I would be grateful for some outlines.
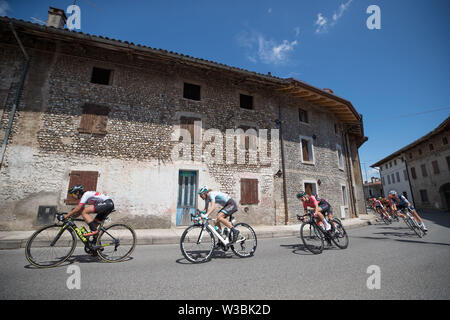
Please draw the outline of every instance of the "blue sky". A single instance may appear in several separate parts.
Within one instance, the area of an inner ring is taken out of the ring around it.
[[[333,89],[336,94],[351,101],[358,111],[363,114],[365,133],[370,139],[359,149],[363,172],[372,164],[429,132],[446,118],[450,111],[450,0],[350,0],[292,1],[249,0],[245,1],[186,0],[182,1],[96,0],[76,0],[81,9],[81,31],[174,51],[262,73],[270,72],[278,77],[294,77],[317,87]],[[65,9],[75,2],[62,0],[0,0],[0,14],[30,21],[46,21],[48,6]],[[367,9],[373,3],[381,8],[381,30],[370,30],[366,27]],[[369,170],[369,176],[376,171]]]

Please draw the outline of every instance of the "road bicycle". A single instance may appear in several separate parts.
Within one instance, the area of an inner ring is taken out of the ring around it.
[[[243,223],[233,224],[234,220],[231,214],[229,219],[235,229],[239,231],[238,239],[233,244],[230,238],[231,230],[226,234],[219,233],[214,227],[210,225],[209,220],[205,215],[201,215],[201,213],[197,208],[197,214],[191,214],[191,221],[194,223],[186,229],[183,233],[180,240],[180,248],[183,255],[187,260],[193,263],[202,263],[210,260],[215,249],[219,248],[225,251],[231,249],[238,257],[245,258],[253,256],[256,250],[257,244],[257,239],[256,234],[250,225]]]
[[[391,224],[392,223],[392,219],[388,214],[388,213],[382,211],[384,210],[380,208],[382,207],[377,207],[375,211],[380,215],[382,221],[387,225]]]
[[[407,226],[412,230],[421,238],[426,234],[426,233],[422,227],[418,222],[411,214],[411,209],[409,208],[403,208],[399,210],[405,215],[403,218]]]
[[[134,230],[128,225],[121,223],[104,226],[105,222],[112,221],[109,217],[104,221],[102,221],[98,227],[99,233],[93,236],[83,236],[88,231],[83,227],[79,228],[75,222],[79,221],[83,222],[83,219],[75,219],[69,218],[64,221],[45,226],[35,232],[28,240],[25,249],[25,254],[28,261],[34,266],[41,268],[46,268],[58,266],[67,260],[73,253],[77,245],[77,236],[83,242],[85,252],[93,256],[97,256],[107,262],[120,262],[129,257],[135,248],[136,244],[136,235]],[[57,212],[57,215],[61,215],[66,214]]]
[[[330,220],[326,217],[328,223],[332,224],[331,231],[326,231],[318,222],[318,218],[314,217],[314,210],[307,210],[306,215],[297,215],[297,217],[302,223],[300,229],[300,235],[305,248],[313,254],[321,254],[324,248],[325,240],[330,246],[333,242],[339,249],[345,249],[348,247],[349,243],[348,235],[340,220],[336,218]]]

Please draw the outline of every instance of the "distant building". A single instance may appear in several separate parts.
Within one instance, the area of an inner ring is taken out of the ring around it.
[[[379,167],[385,196],[390,190],[394,190],[400,193],[406,192],[408,199],[413,201],[416,207],[420,209],[430,208],[446,210],[450,210],[450,147],[449,143],[450,117],[447,117],[438,127],[419,139],[372,165],[371,167]]]
[[[376,198],[383,196],[382,185],[382,181],[378,178],[372,177],[370,182],[365,181],[365,183],[363,184],[365,199],[371,198],[375,197]]]

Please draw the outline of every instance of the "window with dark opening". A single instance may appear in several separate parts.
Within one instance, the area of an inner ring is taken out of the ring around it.
[[[304,109],[299,109],[299,121],[301,122],[308,123],[308,116],[307,111],[303,110]]]
[[[444,145],[447,145],[448,144],[448,140],[447,137],[443,137],[443,139],[442,140]]]
[[[200,101],[201,96],[200,95],[200,91],[201,87],[198,85],[188,83],[184,83],[184,86],[183,97],[187,99],[193,100]]]
[[[421,165],[422,176],[425,177],[427,177],[427,172],[426,167],[423,163],[423,165]]]
[[[253,109],[253,96],[246,95],[242,94],[240,94],[240,107],[246,109]]]
[[[101,68],[93,67],[92,75],[91,79],[91,83],[107,85],[111,84],[110,83],[112,70],[105,69]]]
[[[417,178],[416,173],[416,171],[414,167],[411,167],[410,171],[411,169],[411,175],[413,179],[416,179]]]
[[[424,203],[428,203],[429,201],[427,193],[427,190],[420,190],[421,201]]]
[[[439,174],[440,172],[438,164],[439,163],[435,160],[436,161],[432,161],[433,173],[435,174]]]
[[[431,152],[432,150],[433,152],[434,148],[433,144],[429,144],[429,148]]]

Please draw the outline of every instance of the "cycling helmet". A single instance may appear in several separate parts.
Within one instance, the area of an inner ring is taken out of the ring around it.
[[[69,187],[68,193],[71,194],[78,192],[79,192],[83,193],[84,191],[84,186],[80,184],[76,185],[75,185],[70,188]]]
[[[392,189],[389,193],[389,195],[396,196],[397,194],[397,192],[393,190]]]
[[[306,192],[305,191],[301,191],[297,194],[297,198],[299,199],[306,195]]]
[[[206,186],[204,186],[200,188],[198,192],[199,195],[201,195],[206,192],[208,191],[208,187]]]

